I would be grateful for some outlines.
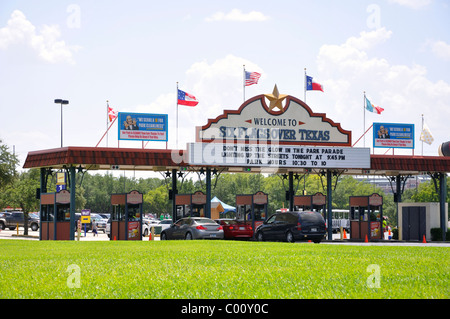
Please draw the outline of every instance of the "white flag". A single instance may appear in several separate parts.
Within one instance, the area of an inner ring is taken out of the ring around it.
[[[430,130],[426,124],[424,122],[423,129],[420,136],[420,140],[430,145],[431,145],[434,140],[434,139],[432,135]]]

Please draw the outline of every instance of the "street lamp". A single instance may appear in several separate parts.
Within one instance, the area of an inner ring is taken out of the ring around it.
[[[61,147],[63,147],[63,111],[62,106],[65,105],[69,104],[69,102],[68,100],[56,99],[53,102],[61,105]]]

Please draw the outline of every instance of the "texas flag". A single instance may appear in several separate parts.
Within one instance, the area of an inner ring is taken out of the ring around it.
[[[178,104],[183,105],[194,107],[195,106],[200,102],[194,96],[190,94],[178,89]]]
[[[306,75],[306,90],[319,90],[323,92],[323,86],[321,84],[314,82],[312,77]]]

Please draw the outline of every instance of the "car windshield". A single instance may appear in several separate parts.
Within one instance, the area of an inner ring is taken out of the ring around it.
[[[197,219],[194,219],[194,221],[198,224],[216,224],[212,219],[204,218],[199,219],[201,218]]]

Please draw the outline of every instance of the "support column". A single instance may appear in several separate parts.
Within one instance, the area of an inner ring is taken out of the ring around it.
[[[42,240],[42,219],[43,221],[42,214],[41,195],[42,194],[47,192],[47,187],[46,183],[47,177],[47,172],[46,168],[40,168],[40,188],[39,192],[40,212],[40,216],[39,235],[39,240]]]
[[[70,170],[70,223],[69,240],[74,240],[75,236],[75,231],[74,233],[75,225],[75,203],[76,195],[75,197],[76,191],[76,181],[75,166],[71,166],[69,170]],[[56,216],[56,211],[55,214]]]
[[[399,219],[399,203],[403,202],[402,201],[401,181],[401,176],[399,175],[398,174],[395,178],[396,184],[396,190],[394,196],[394,201],[396,206],[397,216],[397,225],[400,225],[401,221]]]
[[[206,168],[206,198],[205,213],[205,217],[210,218],[211,218],[211,170],[210,168]]]
[[[332,172],[329,170],[327,170],[327,215],[328,235],[328,240],[332,240],[333,233],[332,230]]]
[[[445,206],[447,194],[446,173],[440,173],[439,180],[440,178],[439,194],[440,192],[440,221],[442,233],[442,241],[446,241],[447,222],[445,214],[446,210],[445,211]]]
[[[175,223],[176,222],[178,218],[177,216],[176,203],[175,199],[178,192],[177,189],[177,171],[176,169],[172,169],[172,215],[173,223]]]
[[[294,195],[293,178],[293,172],[289,172],[289,209],[290,211],[294,211]]]

